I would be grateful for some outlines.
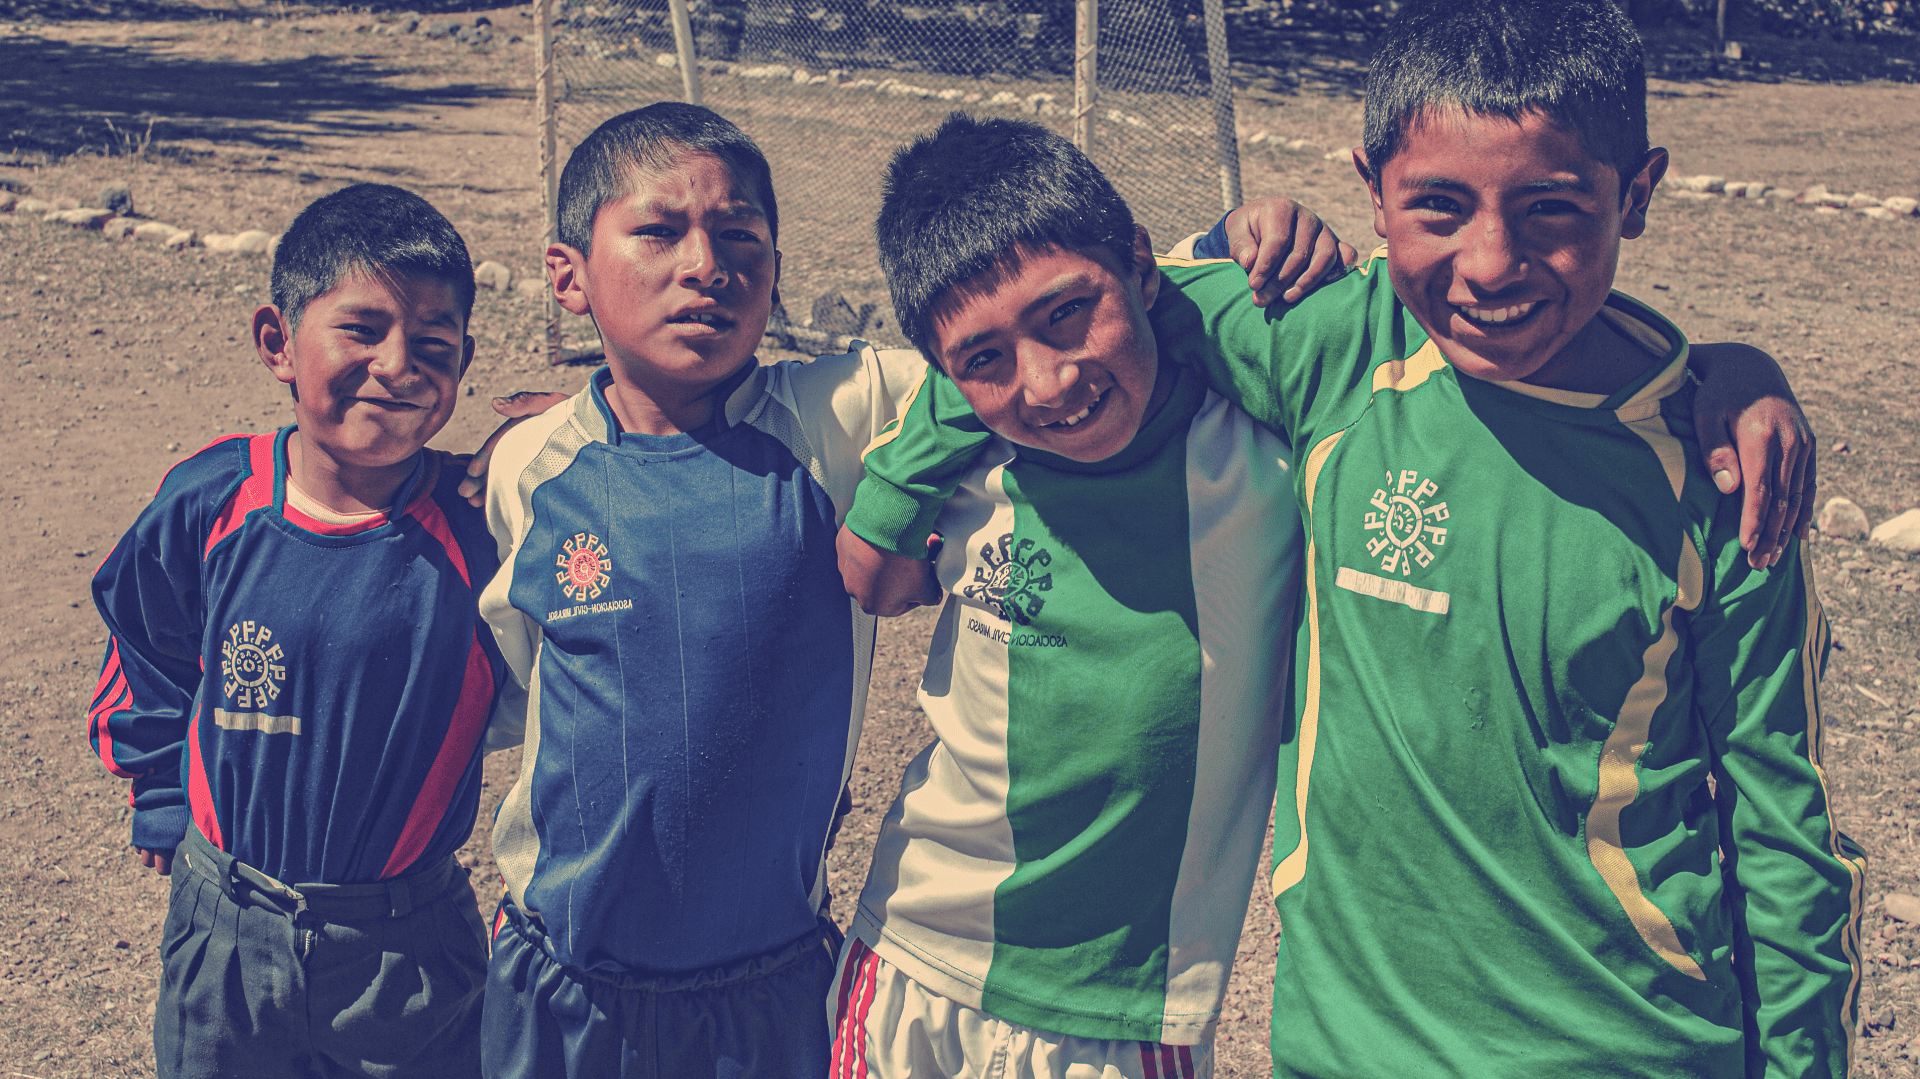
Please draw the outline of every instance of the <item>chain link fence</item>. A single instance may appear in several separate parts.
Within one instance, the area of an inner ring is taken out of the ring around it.
[[[1079,141],[1113,181],[1160,246],[1208,225],[1240,194],[1219,0],[1096,0],[1041,0],[1029,11],[1007,3],[906,6],[861,0],[696,0],[688,5],[682,38],[695,58],[687,80],[667,0],[549,0],[551,35],[542,120],[555,178],[571,147],[611,115],[658,100],[697,97],[737,123],[762,146],[772,165],[780,209],[784,314],[777,315],[773,333],[787,348],[829,350],[851,335],[898,343],[871,239],[883,169],[893,149],[934,127],[951,109],[1031,118]],[[564,344],[571,352],[594,344],[569,326]],[[562,344],[557,313],[551,340],[559,360]]]

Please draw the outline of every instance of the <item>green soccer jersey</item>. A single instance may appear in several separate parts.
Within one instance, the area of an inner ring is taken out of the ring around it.
[[[1280,647],[1297,608],[1299,533],[1270,524],[1296,517],[1287,446],[1208,388],[1198,368],[1180,368],[1165,403],[1119,455],[1090,465],[1015,446],[984,433],[949,380],[933,372],[904,411],[915,419],[885,432],[866,456],[870,469],[940,454],[947,423],[971,423],[966,451],[933,505],[945,543],[936,568],[946,596],[918,698],[939,740],[913,760],[879,836],[852,932],[927,989],[1000,1018],[1063,1036],[1190,1045],[1212,1038],[1256,874],[1273,791],[1289,658]],[[910,531],[918,503],[880,486],[862,487],[846,523],[875,537]]]
[[[1306,528],[1305,599],[1295,642],[1294,712],[1281,748],[1273,887],[1283,927],[1271,1033],[1276,1075],[1356,1078],[1388,1075],[1745,1077],[1845,1075],[1859,981],[1857,922],[1863,860],[1831,819],[1820,763],[1818,680],[1827,628],[1802,556],[1754,572],[1738,546],[1739,499],[1721,497],[1696,464],[1684,338],[1654,311],[1616,294],[1599,317],[1647,352],[1648,374],[1608,397],[1460,377],[1393,294],[1383,253],[1290,310],[1254,308],[1241,270],[1230,263],[1162,264],[1168,280],[1153,311],[1179,362],[1205,368],[1216,387],[1299,449],[1295,491]],[[892,459],[867,482],[911,503],[936,499],[973,435],[956,420],[915,467]]]

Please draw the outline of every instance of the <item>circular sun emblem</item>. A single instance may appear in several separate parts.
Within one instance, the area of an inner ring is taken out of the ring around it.
[[[1422,478],[1416,470],[1404,470],[1397,473],[1387,472],[1388,486],[1375,491],[1370,501],[1373,509],[1365,514],[1363,529],[1374,534],[1365,545],[1369,555],[1379,558],[1382,571],[1407,576],[1414,564],[1424,569],[1436,559],[1436,549],[1445,546],[1449,530],[1439,523],[1450,519],[1448,504],[1437,499],[1439,488],[1430,478]]]
[[[980,547],[980,558],[984,565],[975,565],[973,582],[963,588],[962,594],[990,606],[1001,618],[1025,625],[1044,608],[1045,600],[1039,593],[1051,591],[1050,552],[1037,546],[1033,540],[1023,539],[1016,543],[1010,532]]]
[[[282,646],[273,642],[273,632],[260,623],[246,621],[233,624],[221,648],[222,691],[240,709],[257,709],[277,698],[287,673]]]
[[[598,598],[609,584],[612,564],[607,547],[598,537],[587,533],[579,533],[564,541],[562,551],[556,557],[556,579],[564,595],[576,602]]]

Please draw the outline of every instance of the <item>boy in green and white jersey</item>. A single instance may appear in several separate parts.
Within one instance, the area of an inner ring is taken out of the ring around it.
[[[1226,401],[1194,384],[1197,371],[1224,371],[1236,344],[1266,360],[1266,330],[1218,345],[1215,311],[1259,314],[1236,267],[1160,274],[1140,233],[1132,246],[1035,228],[1022,206],[1074,206],[1073,191],[1030,190],[1054,175],[1101,195],[1111,191],[1069,147],[1031,125],[957,117],[894,161],[878,232],[897,312],[937,369],[867,456],[868,471],[840,544],[851,591],[882,614],[946,595],[920,698],[940,739],[913,764],[883,828],[837,985],[835,1075],[1061,1075],[1085,1065],[1096,1075],[1205,1075],[1212,1029],[1237,939],[1245,878],[1265,819],[1268,772],[1246,757],[1277,735],[1293,753],[1297,730],[1276,729],[1295,516],[1273,483],[1299,486],[1283,441],[1262,439]],[[946,538],[934,584],[906,556],[920,550],[935,523]],[[1362,1075],[1382,1071],[1364,1051],[1371,1015],[1341,1016],[1362,1040],[1343,1065]],[[1407,679],[1433,676],[1416,652],[1403,659]],[[1328,378],[1344,378],[1348,358],[1332,355]],[[1372,786],[1357,780],[1343,792],[1364,802]],[[1346,324],[1366,329],[1367,310],[1352,308]],[[1384,839],[1396,822],[1362,818]],[[1270,403],[1256,413],[1277,433]]]

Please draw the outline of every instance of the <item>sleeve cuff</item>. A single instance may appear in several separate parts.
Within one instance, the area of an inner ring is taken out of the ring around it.
[[[928,556],[927,542],[945,502],[937,492],[904,490],[868,472],[858,486],[855,501],[845,520],[846,527],[862,539],[882,550],[908,559],[925,560]]]
[[[191,824],[189,810],[184,804],[137,811],[133,815],[131,829],[131,844],[138,848],[157,851],[172,851],[179,845]]]

